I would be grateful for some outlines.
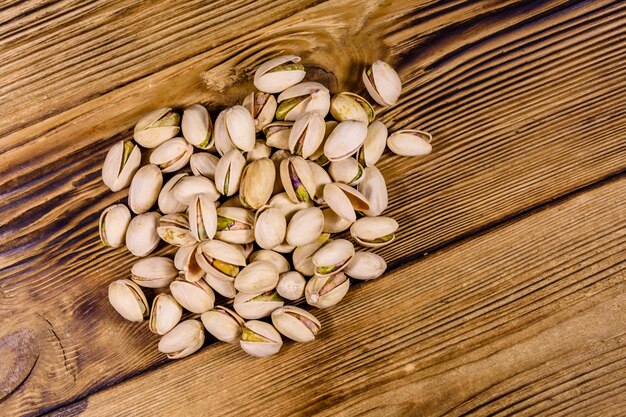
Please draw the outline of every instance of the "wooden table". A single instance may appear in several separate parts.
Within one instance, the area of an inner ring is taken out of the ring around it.
[[[155,1],[104,0],[4,1],[0,4],[0,382],[0,415],[105,416],[305,416],[367,416],[506,415],[617,416],[626,412],[626,1],[433,0]],[[130,137],[137,118],[151,108],[204,102],[214,111],[237,102],[250,87],[251,69],[270,56],[286,52],[299,52],[335,90],[363,91],[358,74],[363,64],[382,57],[397,67],[405,86],[399,105],[379,113],[392,130],[416,126],[434,133],[434,152],[423,160],[385,156],[379,165],[390,186],[390,215],[398,219],[402,228],[396,243],[379,251],[391,266],[384,278],[355,286],[340,305],[318,313],[324,326],[318,341],[311,344],[286,343],[279,355],[262,360],[249,357],[236,347],[211,342],[191,358],[170,363],[156,350],[157,338],[143,325],[122,321],[105,298],[109,281],[127,276],[134,258],[125,250],[106,250],[97,239],[97,219],[103,208],[125,198],[125,191],[110,194],[99,178],[105,152],[114,142]]]

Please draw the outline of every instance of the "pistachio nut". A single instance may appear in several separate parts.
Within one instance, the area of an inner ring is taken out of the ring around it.
[[[349,120],[355,120],[370,124],[376,117],[375,111],[369,102],[364,98],[356,94],[348,92],[347,91],[334,95],[330,103],[330,111],[332,115],[336,120],[341,122]]]
[[[263,128],[263,133],[266,139],[266,144],[271,147],[276,148],[283,150],[289,150],[289,137],[292,127],[294,123],[292,122],[278,121],[279,122],[274,122],[267,125]]]
[[[321,324],[317,318],[310,313],[300,308],[293,306],[285,306],[272,312],[271,318],[273,324],[278,331],[285,336],[297,342],[309,342],[314,341],[318,333],[321,328]]]
[[[249,259],[250,262],[259,261],[266,261],[272,263],[275,267],[278,273],[281,274],[289,271],[290,267],[289,263],[285,257],[279,253],[272,250],[261,249],[251,253]]]
[[[387,128],[381,121],[375,120],[368,127],[366,137],[361,148],[357,152],[356,158],[361,165],[367,167],[374,166],[381,157],[384,152],[387,140],[388,132]]]
[[[179,202],[174,195],[173,190],[180,181],[189,175],[185,173],[175,174],[170,180],[168,180],[161,190],[158,197],[158,206],[160,211],[164,214],[170,214],[184,212],[188,205]]]
[[[254,237],[253,227],[254,221],[254,214],[250,211],[246,209],[238,207],[228,207],[220,206],[217,210],[217,232],[214,238],[230,243],[244,244],[254,242]]]
[[[158,166],[164,174],[165,173],[175,172],[186,166],[193,152],[193,146],[187,142],[184,138],[176,137],[165,142],[158,146],[150,155],[150,163]]]
[[[326,170],[321,166],[317,163],[313,161],[306,161],[311,169],[315,183],[315,188],[314,199],[316,203],[320,204],[324,204],[323,195],[323,190],[325,185],[333,182],[330,176]]]
[[[294,251],[296,247],[292,245],[289,245],[286,241],[276,246],[271,250],[273,250],[279,253],[284,254],[290,253]]]
[[[312,261],[315,267],[315,275],[324,276],[334,274],[344,269],[352,259],[355,252],[353,244],[349,241],[344,239],[338,239],[336,240],[330,240],[319,249],[315,253],[312,257]]]
[[[331,275],[322,276],[314,275],[307,283],[305,290],[305,297],[308,304],[315,307],[322,308],[328,308],[333,306],[340,302],[348,292],[350,285],[350,281],[346,275],[342,272],[338,272]]]
[[[106,155],[102,170],[102,179],[104,183],[111,191],[116,192],[121,190],[129,185],[135,173],[138,169],[141,163],[141,152],[138,146],[131,141],[120,141],[112,146]]]
[[[218,278],[213,275],[206,274],[204,279],[214,291],[227,298],[231,299],[235,297],[237,293],[233,282],[223,280]]]
[[[266,204],[270,198],[273,190],[276,174],[274,164],[269,158],[262,158],[247,165],[242,173],[239,193],[241,202],[244,207],[255,210]]]
[[[295,121],[290,132],[289,141],[289,150],[295,155],[299,155],[306,159],[310,157],[318,148],[324,139],[325,123],[323,117],[315,113],[305,113]]]
[[[370,216],[377,216],[387,209],[388,203],[388,195],[386,183],[384,177],[376,167],[372,166],[364,169],[364,180],[358,184],[357,189],[367,200],[369,202],[370,208],[366,210],[363,210],[363,214]]]
[[[177,279],[170,284],[170,290],[173,296],[183,308],[193,313],[200,314],[213,308],[215,297],[213,291],[205,281],[201,280],[194,282],[190,282],[185,280]]]
[[[364,179],[363,172],[363,168],[359,162],[355,158],[349,157],[350,158],[343,159],[339,161],[331,162],[328,171],[334,181],[346,184],[352,186],[359,184]]]
[[[178,272],[172,260],[166,257],[158,256],[152,256],[140,260],[133,265],[131,269],[131,277],[132,281],[141,286],[149,288],[160,288],[167,287],[178,276]]]
[[[270,291],[265,293],[251,294],[239,292],[234,299],[233,306],[234,310],[244,319],[257,319],[270,316],[274,310],[283,306],[284,302],[277,293],[276,291]]]
[[[157,201],[163,182],[163,176],[158,166],[152,164],[144,166],[137,171],[131,182],[128,194],[128,203],[131,210],[137,214],[145,213],[152,208]]]
[[[299,156],[292,156],[280,162],[280,178],[286,193],[293,202],[306,202],[313,198],[316,188],[316,183],[311,168],[305,159]]]
[[[304,67],[300,62],[300,57],[293,55],[284,55],[269,60],[260,65],[256,71],[254,77],[254,86],[259,90],[263,92],[272,94],[279,93],[287,88],[300,82],[306,75]]]
[[[388,64],[381,60],[377,60],[369,67],[363,70],[362,78],[366,88],[370,95],[376,102],[382,106],[390,106],[396,104],[401,92],[401,81],[395,70]]]
[[[349,229],[353,222],[344,219],[336,213],[329,207],[322,209],[324,220],[323,233],[339,233]]]
[[[320,83],[314,82],[303,82],[287,89],[280,94],[277,99],[279,104],[276,110],[276,120],[295,121],[306,113],[316,113],[323,119],[328,114],[330,106],[330,94],[328,89]]]
[[[200,266],[197,261],[196,256],[198,245],[194,244],[195,245],[179,247],[174,258],[174,264],[177,270],[183,273],[185,280],[192,282],[202,279],[206,274],[204,270]]]
[[[133,218],[130,222],[127,230],[125,239],[127,248],[133,255],[141,257],[146,256],[152,252],[157,246],[160,240],[157,232],[158,222],[161,216],[156,212],[147,212],[139,215]]]
[[[262,293],[270,291],[274,289],[278,283],[279,275],[277,270],[273,263],[265,261],[254,261],[245,266],[236,277],[234,283],[236,289],[241,292],[251,294]]]
[[[234,245],[217,240],[213,240],[200,243],[196,255],[196,260],[201,267],[207,274],[219,279],[232,282],[240,271],[240,268],[246,265],[246,260],[244,254]]]
[[[196,194],[190,203],[188,211],[189,219],[189,225],[192,235],[196,241],[201,241],[211,239],[213,239],[216,233],[217,223],[217,216],[214,202],[209,194]]]
[[[214,132],[215,146],[220,155],[224,155],[229,151],[235,148],[247,152],[253,149],[255,142],[255,127],[254,120],[246,108],[240,105],[236,105],[221,112],[216,119]]]
[[[247,152],[245,159],[247,163],[252,162],[259,159],[266,158],[270,158],[272,152],[272,148],[266,144],[262,139],[256,139],[254,148],[249,152]]]
[[[213,145],[212,135],[213,129],[212,122],[208,112],[205,107],[199,104],[195,104],[184,110],[181,123],[181,127],[184,138],[192,145],[200,149],[210,149]]]
[[[182,308],[172,295],[167,293],[159,293],[153,300],[149,321],[149,330],[154,333],[161,335],[164,335],[174,328],[179,323],[182,316]]]
[[[203,345],[205,338],[204,329],[202,323],[197,320],[190,319],[182,322],[177,325],[169,332],[163,336],[159,342],[158,347],[159,351],[166,354],[169,359],[178,359],[186,357],[198,351]]]
[[[235,194],[238,190],[242,172],[246,164],[246,159],[238,149],[233,149],[224,154],[218,163],[215,172],[215,185],[217,189],[222,195],[231,196]]]
[[[369,252],[356,252],[351,262],[346,267],[343,272],[351,278],[362,280],[371,280],[380,277],[385,272],[387,265],[383,258],[379,255]]]
[[[275,168],[275,172],[276,178],[280,178],[280,166],[283,160],[287,159],[293,155],[287,150],[278,150],[272,154],[271,159],[274,164]],[[281,193],[285,191],[283,186],[282,181],[275,181],[272,193],[273,196],[277,194]]]
[[[207,152],[199,152],[193,154],[190,159],[189,163],[192,171],[194,175],[199,176],[203,176],[213,180],[215,179],[215,171],[219,158],[216,156]]]
[[[325,130],[324,137],[318,148],[309,158],[310,160],[315,162],[321,166],[326,166],[330,162],[324,154],[324,147],[327,140],[330,135],[334,129],[338,126],[338,122],[334,120],[330,120],[325,122]]]
[[[242,104],[253,117],[255,126],[257,132],[262,130],[267,125],[273,121],[274,116],[277,106],[276,98],[271,94],[260,92],[252,92],[246,96]]]
[[[321,209],[317,207],[311,207],[299,211],[294,214],[287,227],[286,236],[287,243],[292,246],[302,246],[316,241],[321,234],[323,229],[324,217]]]
[[[178,181],[172,190],[174,197],[182,204],[189,206],[194,198],[198,194],[205,194],[208,199],[215,202],[221,196],[215,185],[210,179],[200,176],[185,176]]]
[[[109,285],[108,292],[109,302],[120,315],[127,320],[136,322],[140,322],[149,316],[149,307],[145,295],[139,286],[130,280],[126,279],[121,279],[113,282]]]
[[[322,247],[330,238],[330,233],[322,233],[316,240],[316,241],[306,245],[297,247],[294,251],[292,258],[295,270],[306,276],[311,276],[315,274],[315,267],[312,261],[312,258],[316,251]]]
[[[287,221],[290,221],[294,214],[300,210],[310,207],[313,207],[313,201],[301,202],[297,203],[293,202],[286,192],[285,192],[274,195],[269,201],[268,204],[269,206],[277,208],[282,212],[285,217]]]
[[[287,227],[287,223],[285,217],[279,209],[269,206],[262,206],[257,212],[254,222],[254,237],[257,244],[264,249],[271,249],[284,241]]]
[[[276,354],[282,346],[282,339],[279,333],[271,324],[255,320],[250,320],[245,323],[241,336],[240,345],[243,350],[250,355],[258,357],[266,357]]]
[[[238,343],[240,339],[244,323],[243,319],[233,311],[225,307],[217,306],[215,308],[203,313],[201,317],[202,322],[207,331],[217,339],[224,342],[231,343]]]
[[[339,123],[329,136],[324,146],[324,154],[329,161],[338,161],[349,157],[355,153],[362,145],[367,135],[367,124],[359,121],[350,120]]]
[[[116,204],[105,209],[102,213],[99,219],[99,234],[101,242],[106,246],[116,248],[124,244],[126,234],[131,218],[130,210],[123,204]]]
[[[350,231],[351,235],[355,240],[359,244],[366,247],[375,248],[383,246],[388,244],[395,240],[395,234],[399,226],[395,220],[389,217],[384,217],[364,217],[358,220],[351,226]]]
[[[392,133],[387,139],[387,145],[392,152],[398,155],[407,156],[424,156],[430,154],[432,150],[432,135],[428,132],[417,130],[403,130]]]
[[[302,274],[296,271],[288,271],[280,274],[276,290],[282,298],[293,301],[297,300],[303,296],[306,283],[306,281]]]
[[[196,240],[192,235],[187,215],[180,213],[176,213],[163,216],[158,220],[157,233],[161,239],[170,244],[176,246],[191,246],[196,244]]]
[[[177,135],[180,129],[178,126],[180,121],[180,116],[170,108],[164,107],[150,112],[141,118],[137,123],[134,129],[134,138],[137,143],[145,148],[154,148]]]
[[[355,189],[345,184],[339,183],[331,183],[324,186],[323,196],[324,200],[329,207],[342,218],[352,223],[356,220],[356,215],[355,210],[363,212],[370,209],[369,203],[363,195]]]

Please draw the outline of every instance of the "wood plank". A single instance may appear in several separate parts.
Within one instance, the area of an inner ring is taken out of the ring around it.
[[[261,360],[248,357],[236,347],[216,343],[184,361],[172,363],[92,395],[80,403],[83,416],[146,415],[295,416],[424,416],[551,415],[586,416],[612,405],[622,404],[626,394],[626,330],[623,325],[626,313],[626,175],[620,179],[538,211],[398,269],[384,278],[353,288],[343,303],[330,309],[316,311],[323,325],[319,340],[310,344],[286,343],[279,355]],[[618,408],[601,415],[618,415]]]

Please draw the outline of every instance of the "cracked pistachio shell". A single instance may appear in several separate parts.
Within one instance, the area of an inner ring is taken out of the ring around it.
[[[328,206],[322,210],[324,216],[324,220],[323,233],[339,233],[349,229],[353,222],[346,220],[341,217],[330,208]]]
[[[301,210],[294,214],[287,227],[286,240],[289,245],[298,247],[312,243],[318,239],[322,232],[324,220],[324,217],[321,209],[317,207],[312,207]]]
[[[111,191],[116,192],[121,190],[129,185],[135,173],[138,169],[141,163],[141,150],[131,141],[120,141],[113,145],[108,152],[105,158],[102,169],[102,179],[104,183]]]
[[[284,302],[277,293],[276,290],[264,293],[251,294],[239,292],[234,299],[233,306],[234,310],[244,319],[257,319],[270,316],[274,310],[283,306]]]
[[[238,343],[240,339],[244,323],[243,319],[233,311],[225,307],[217,306],[215,308],[203,313],[201,317],[202,322],[207,331],[217,339],[224,342],[231,343]]]
[[[314,341],[318,333],[321,328],[321,324],[317,318],[310,313],[300,308],[292,306],[285,306],[274,311],[271,316],[272,322],[276,329],[285,336],[297,342],[309,342]]]
[[[123,204],[116,204],[105,209],[102,213],[99,220],[99,234],[101,242],[106,246],[116,248],[124,244],[126,233],[131,220],[131,215],[129,209]]]
[[[266,144],[262,139],[257,139],[254,146],[253,150],[247,153],[245,159],[247,163],[255,161],[259,159],[266,158],[270,158],[272,152],[272,148]]]
[[[236,277],[234,283],[236,289],[241,292],[251,294],[267,292],[273,290],[276,286],[278,282],[279,276],[277,269],[272,263],[265,261],[254,261],[245,266]]]
[[[315,268],[315,274],[322,276],[334,274],[344,269],[352,259],[355,253],[354,246],[350,241],[343,239],[339,239],[335,240],[330,240],[319,249],[315,253],[312,257],[312,261]]]
[[[205,271],[201,268],[196,259],[196,253],[198,246],[197,244],[191,246],[179,247],[175,255],[174,264],[178,271],[182,271],[185,279],[190,282],[194,282],[202,279],[205,275]]]
[[[204,279],[214,291],[227,298],[231,299],[235,297],[237,293],[233,282],[223,280],[207,274]]]
[[[339,123],[329,136],[324,146],[324,154],[329,161],[338,161],[352,156],[362,145],[367,135],[367,124],[359,121],[350,120]]]
[[[162,240],[174,246],[191,246],[197,243],[191,232],[189,224],[188,217],[184,214],[176,213],[163,216],[158,220],[157,233]]]
[[[157,246],[160,240],[157,230],[160,214],[156,212],[147,212],[139,215],[133,218],[129,224],[125,239],[128,250],[134,255],[140,257],[146,256],[152,252]]]
[[[278,150],[272,154],[271,159],[274,164],[275,168],[275,174],[277,179],[280,179],[280,167],[282,161],[289,158],[292,154],[287,150]],[[285,191],[281,180],[275,180],[272,192],[273,196],[277,194],[281,193]]]
[[[139,214],[146,212],[152,208],[157,201],[163,182],[163,177],[159,168],[156,165],[150,164],[144,166],[137,171],[131,182],[128,194],[128,203],[130,208],[134,213]]]
[[[293,202],[306,202],[312,199],[315,193],[316,185],[314,177],[311,168],[305,159],[299,156],[292,156],[280,162],[280,179],[283,185],[284,190]]]
[[[308,304],[315,307],[322,308],[328,308],[333,306],[340,302],[348,292],[350,285],[350,280],[342,271],[331,275],[323,276],[314,275],[308,282],[305,289],[305,297]]]
[[[245,323],[242,333],[240,343],[241,348],[247,353],[256,357],[266,357],[276,354],[282,346],[282,339],[279,333],[271,324],[255,320],[251,320]]]
[[[188,212],[190,229],[192,235],[196,241],[200,241],[213,239],[216,233],[217,223],[217,217],[215,204],[210,195],[206,194],[196,194],[190,203]]]
[[[330,111],[332,115],[336,120],[341,122],[349,120],[357,120],[368,124],[374,120],[376,115],[375,111],[369,102],[365,99],[357,94],[345,92],[334,95],[330,104]]]
[[[210,179],[200,176],[185,176],[178,181],[172,190],[173,194],[177,201],[189,207],[196,194],[205,194],[210,200],[215,201],[221,196],[215,185]]]
[[[254,235],[256,243],[263,249],[271,249],[284,241],[287,227],[287,223],[285,217],[279,209],[269,206],[264,206],[259,209],[255,217],[254,228]]]
[[[149,321],[149,330],[154,333],[161,335],[168,333],[171,330],[179,323],[182,316],[182,308],[180,305],[171,294],[164,293],[160,293],[153,300]]]
[[[333,181],[327,171],[321,166],[317,163],[312,161],[306,161],[311,169],[313,178],[315,183],[315,187],[314,198],[315,202],[319,204],[324,204],[323,195],[323,190],[325,185],[333,182]]]
[[[126,279],[121,279],[113,282],[109,285],[108,292],[109,302],[120,315],[127,320],[136,322],[140,322],[149,316],[149,307],[145,295],[139,286],[130,280]]]
[[[204,329],[202,323],[198,320],[189,319],[180,323],[169,332],[163,336],[159,342],[158,347],[159,351],[166,354],[169,359],[178,359],[186,357],[198,351],[203,345],[205,338]]]
[[[149,288],[160,288],[167,287],[178,275],[178,271],[174,264],[173,260],[166,257],[156,256],[143,258],[134,264],[131,269],[131,277],[132,281],[141,286]]]
[[[274,122],[267,125],[262,129],[266,139],[266,143],[268,146],[282,150],[289,150],[289,138],[293,122],[277,121],[279,122]]]
[[[388,206],[388,195],[386,183],[384,177],[377,168],[372,166],[365,169],[364,172],[364,180],[358,184],[357,188],[367,200],[369,202],[370,208],[362,211],[366,216],[379,216]]]
[[[158,206],[160,211],[164,214],[170,214],[184,212],[188,205],[179,202],[174,196],[173,189],[180,181],[189,175],[185,173],[175,174],[170,180],[168,180],[161,190],[158,197]]]
[[[215,172],[215,185],[217,189],[222,195],[231,196],[235,194],[238,190],[241,177],[244,168],[246,164],[246,159],[238,149],[233,149],[222,156],[218,163]]]
[[[278,273],[281,274],[289,271],[290,267],[289,263],[285,257],[279,253],[272,250],[261,249],[251,253],[249,259],[250,262],[259,261],[266,261],[272,263],[275,267]]]
[[[381,157],[384,152],[388,135],[387,127],[381,121],[373,121],[368,127],[366,137],[362,147],[358,150],[356,158],[362,166],[370,167],[375,165]]]
[[[380,277],[385,272],[387,265],[383,258],[379,255],[369,252],[356,252],[351,262],[346,267],[343,272],[351,278],[362,280],[371,280]]]
[[[324,245],[330,238],[330,233],[322,233],[316,240],[316,241],[306,245],[298,247],[294,250],[292,258],[295,270],[306,276],[311,276],[315,274],[315,267],[312,261],[312,258],[316,251]]]
[[[316,113],[305,113],[296,120],[290,132],[289,141],[289,150],[295,155],[299,155],[306,159],[310,157],[318,148],[324,139],[325,125],[324,119]]]
[[[256,131],[260,131],[267,125],[273,121],[275,112],[277,107],[277,102],[274,95],[262,92],[252,92],[246,96],[242,104],[253,117]]]
[[[356,220],[356,215],[355,210],[362,212],[370,209],[369,203],[363,195],[355,189],[345,184],[339,183],[334,183],[325,185],[323,193],[324,200],[329,207],[342,218],[352,223]]]
[[[306,113],[314,113],[323,118],[328,114],[330,106],[330,94],[328,89],[320,83],[314,82],[303,82],[287,89],[280,94],[277,99],[279,104],[276,110],[276,120],[295,121]]]
[[[328,171],[334,181],[346,184],[352,186],[359,184],[364,179],[363,172],[364,172],[363,167],[359,164],[355,158],[350,157],[339,161],[331,162]]]
[[[254,213],[246,209],[238,207],[228,207],[220,206],[217,210],[217,231],[215,238],[228,243],[244,244],[254,242],[254,237],[253,227],[254,221]]]
[[[405,156],[424,156],[430,154],[432,150],[432,135],[427,132],[416,130],[403,130],[392,133],[387,139],[387,145],[392,152],[398,155]]]
[[[180,121],[180,116],[169,107],[165,107],[152,111],[141,118],[137,123],[134,129],[134,138],[137,143],[145,148],[154,148],[177,135],[180,129],[178,125]]]
[[[324,137],[318,148],[309,158],[310,160],[315,162],[321,166],[326,166],[330,162],[324,154],[324,147],[326,142],[332,131],[340,124],[336,121],[332,120],[325,122],[325,130]]]
[[[164,174],[178,171],[186,166],[193,152],[193,146],[187,142],[184,138],[176,137],[165,142],[158,146],[150,155],[150,163],[158,166]]]
[[[294,203],[285,192],[274,195],[269,201],[268,204],[272,207],[278,208],[284,215],[287,221],[290,221],[294,214],[300,210],[314,206],[313,201]]]
[[[293,301],[297,300],[303,296],[306,283],[306,281],[302,274],[296,271],[288,271],[280,274],[276,290],[282,298]]]
[[[306,75],[303,65],[300,64],[300,57],[293,55],[284,55],[269,60],[260,65],[256,71],[254,77],[254,86],[260,91],[271,94],[278,93],[300,82]]]
[[[224,155],[232,149],[237,149],[247,152],[253,149],[255,142],[255,129],[254,120],[246,108],[240,105],[237,105],[230,108],[223,110],[218,116],[215,123],[215,146],[220,155]]]
[[[170,284],[170,290],[173,296],[183,308],[193,313],[200,314],[213,308],[215,297],[213,291],[205,281],[201,280],[193,282],[177,279]]]
[[[276,175],[274,163],[268,158],[263,158],[249,164],[245,167],[241,177],[241,181],[239,193],[241,202],[244,207],[255,210],[258,209],[267,203],[272,194]]]
[[[395,240],[395,234],[399,226],[395,220],[389,217],[384,217],[364,217],[358,220],[351,226],[350,231],[351,235],[355,240],[359,244],[366,247],[375,248],[387,245]]]
[[[376,102],[382,106],[390,106],[396,104],[401,92],[401,81],[395,70],[388,64],[381,60],[377,60],[372,65],[363,71],[362,78],[366,88],[370,95]]]
[[[199,176],[203,176],[213,180],[215,179],[215,170],[220,159],[216,156],[207,152],[199,152],[193,154],[190,159],[190,167],[194,175]]]
[[[213,127],[211,119],[205,107],[199,104],[195,104],[184,110],[181,123],[181,127],[184,138],[192,145],[200,149],[210,149],[213,145],[212,135]]]
[[[246,266],[246,260],[244,255],[240,249],[235,245],[217,240],[205,241],[199,244],[196,254],[196,260],[203,270],[210,276],[226,281],[232,282],[239,272],[241,267]]]

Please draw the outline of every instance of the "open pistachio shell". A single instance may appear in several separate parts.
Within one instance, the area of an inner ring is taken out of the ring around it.
[[[152,164],[144,166],[137,171],[131,182],[128,195],[128,203],[130,208],[134,213],[139,214],[146,212],[152,208],[157,201],[163,182],[163,176],[158,166]]]
[[[285,257],[279,253],[272,250],[261,249],[251,253],[249,259],[250,262],[261,261],[266,261],[272,263],[275,267],[278,273],[281,274],[289,271],[290,267],[289,263]]]
[[[159,342],[158,347],[159,351],[166,354],[169,359],[178,359],[186,357],[194,353],[201,348],[205,339],[203,324],[197,320],[187,320],[180,323],[169,332],[163,336]]]
[[[272,263],[265,261],[255,261],[250,263],[242,269],[235,279],[234,284],[236,289],[241,292],[255,294],[270,291],[274,289],[278,283],[279,275],[277,269]]]
[[[130,280],[126,279],[113,281],[109,286],[108,291],[109,302],[118,313],[127,320],[136,322],[140,322],[149,316],[149,308],[147,300],[140,287]]]
[[[292,306],[285,306],[274,311],[271,316],[273,324],[280,333],[293,340],[299,342],[310,342],[314,340],[321,328],[321,324],[317,318],[310,313],[300,308]]]
[[[323,117],[315,113],[305,113],[296,120],[290,132],[289,141],[289,150],[295,155],[299,155],[306,159],[312,155],[318,148],[324,139],[325,123]]]
[[[322,308],[328,308],[333,306],[340,302],[348,292],[350,285],[350,281],[346,275],[342,272],[338,272],[331,275],[322,276],[316,275],[309,280],[305,288],[305,297],[308,304],[315,307]]]
[[[325,185],[333,182],[333,181],[327,171],[321,166],[317,163],[313,161],[306,161],[311,169],[313,178],[315,183],[315,188],[314,199],[316,203],[320,204],[324,204],[323,195],[323,190]]]
[[[233,196],[238,190],[241,177],[244,168],[246,164],[246,160],[245,158],[238,149],[233,149],[222,156],[218,163],[215,172],[215,186],[220,193],[227,196]]]
[[[256,71],[254,77],[254,86],[260,91],[271,94],[278,93],[300,82],[306,75],[304,68],[300,63],[300,58],[295,55],[284,55],[269,60],[260,65]]]
[[[313,198],[316,189],[316,185],[311,168],[304,158],[297,156],[292,156],[282,161],[280,165],[280,178],[286,193],[294,202],[306,202]]]
[[[174,281],[170,284],[170,290],[172,294],[181,306],[191,312],[194,313],[200,314],[213,308],[215,297],[213,292],[207,283],[202,280],[191,282],[179,279]]]
[[[180,129],[178,125],[180,121],[180,116],[169,107],[160,108],[150,112],[141,118],[137,123],[134,130],[134,138],[137,143],[145,148],[154,148],[177,135]]]
[[[246,259],[242,252],[234,245],[217,240],[213,240],[200,243],[196,255],[196,259],[198,263],[207,274],[219,279],[232,282],[240,271],[240,268],[246,265]]]
[[[131,279],[138,285],[149,288],[160,288],[167,287],[178,276],[178,272],[172,260],[166,257],[156,256],[141,259],[132,266],[131,271]]]
[[[344,219],[336,213],[329,207],[322,209],[324,220],[323,233],[339,233],[349,229],[353,222]]]
[[[315,162],[321,166],[326,166],[330,162],[324,154],[324,147],[327,140],[330,135],[334,129],[338,126],[338,122],[334,120],[330,120],[325,122],[325,130],[324,137],[318,148],[309,158],[310,160]]]
[[[124,244],[126,232],[131,220],[131,215],[129,209],[123,204],[116,204],[105,209],[102,213],[99,220],[99,234],[101,242],[106,246],[116,248]]]
[[[125,240],[127,248],[133,255],[141,257],[146,256],[152,252],[157,246],[160,240],[157,230],[160,214],[156,212],[147,212],[134,217],[130,222],[126,234]]]
[[[313,207],[313,201],[302,202],[296,203],[292,201],[289,197],[286,192],[274,195],[269,201],[267,205],[277,208],[282,212],[285,217],[287,221],[290,221],[294,214],[300,210],[310,207]]]
[[[364,211],[370,208],[369,203],[363,195],[355,189],[345,184],[339,183],[325,184],[324,191],[324,200],[329,207],[342,218],[352,223],[356,220],[356,215],[355,210],[360,211]]]
[[[192,155],[190,159],[190,167],[194,175],[199,176],[203,176],[213,180],[215,179],[215,171],[219,158],[216,156],[207,152],[197,152]]]
[[[282,161],[289,158],[292,154],[287,150],[278,150],[272,154],[271,159],[274,164],[275,168],[275,172],[276,178],[280,178],[280,168]],[[274,186],[272,191],[272,195],[274,196],[285,191],[283,186],[282,181],[278,180],[274,182]]]
[[[253,225],[254,223],[254,213],[244,208],[236,207],[228,207],[220,206],[217,210],[217,232],[214,238],[230,243],[244,244],[254,242],[254,237]]]
[[[238,343],[240,339],[244,323],[243,319],[233,311],[225,307],[217,306],[212,310],[210,310],[202,314],[201,319],[203,324],[207,331],[217,339],[229,343]]]
[[[374,121],[368,126],[367,135],[362,147],[358,150],[356,158],[359,163],[363,166],[371,167],[375,165],[381,157],[384,152],[388,135],[387,127],[381,122],[376,120]]]
[[[282,298],[293,301],[297,300],[303,296],[306,283],[306,281],[302,274],[296,271],[288,271],[280,274],[276,290]]]
[[[241,348],[247,353],[253,356],[260,357],[266,357],[276,354],[282,346],[282,339],[279,333],[271,324],[256,320],[252,320],[245,323],[241,337],[240,344]]]
[[[178,181],[172,190],[174,197],[182,204],[189,206],[194,198],[198,194],[204,194],[209,200],[216,201],[221,196],[215,185],[210,179],[200,176],[185,176]]]
[[[256,139],[254,149],[246,153],[245,159],[247,163],[252,162],[264,158],[269,158],[272,153],[272,148],[266,144],[264,140],[260,139]]]
[[[370,252],[356,252],[351,262],[344,268],[344,273],[353,278],[361,280],[369,280],[377,278],[381,276],[387,268],[387,264],[381,256]]]
[[[330,106],[330,94],[327,88],[321,84],[316,82],[303,82],[287,89],[280,94],[277,99],[279,104],[276,110],[276,119],[281,120],[294,121],[301,117],[304,113],[313,113],[317,114],[323,118],[328,114]]]
[[[175,174],[170,180],[168,180],[161,190],[158,197],[158,206],[160,211],[164,214],[182,213],[187,207],[187,205],[180,202],[176,199],[173,190],[178,183],[183,179],[189,175],[185,173]]]
[[[352,259],[355,252],[353,244],[349,241],[344,239],[338,239],[334,240],[330,240],[319,249],[315,253],[312,257],[312,261],[315,267],[315,274],[322,276],[334,274],[344,269]]]
[[[260,92],[252,92],[247,95],[242,104],[253,117],[256,131],[260,131],[267,125],[273,121],[274,116],[277,106],[276,98],[271,94]]]
[[[241,292],[237,294],[234,300],[233,305],[234,310],[244,319],[257,319],[270,316],[274,310],[283,306],[284,302],[276,292],[277,291],[270,291],[265,293],[250,294]]]
[[[135,173],[138,169],[141,163],[141,152],[138,146],[131,141],[120,141],[113,145],[106,155],[102,170],[102,179],[105,185],[111,189],[111,191],[116,192],[121,190],[129,185]]]
[[[287,243],[292,246],[303,246],[312,243],[318,239],[322,232],[324,220],[323,214],[320,208],[316,207],[311,207],[299,211],[294,215],[287,226],[286,239]]]
[[[191,246],[197,243],[191,232],[188,217],[184,214],[176,213],[162,216],[158,221],[157,233],[161,239],[170,244],[176,246]]]
[[[274,163],[268,158],[262,158],[247,165],[242,173],[239,193],[241,202],[244,207],[256,210],[267,203],[271,196],[273,190],[276,173]]]
[[[392,133],[387,139],[387,145],[392,152],[398,155],[407,156],[422,156],[430,154],[432,150],[432,135],[427,132],[416,130],[403,130]]]
[[[269,206],[264,206],[258,210],[255,218],[254,233],[256,243],[263,249],[271,249],[284,241],[287,227],[287,223],[285,217],[279,209]]]
[[[359,183],[357,189],[367,200],[370,206],[368,210],[362,210],[363,213],[368,216],[379,216],[388,206],[388,195],[386,183],[384,177],[376,167],[372,166],[364,169],[364,180]]]
[[[216,233],[217,223],[217,217],[215,205],[210,195],[204,194],[196,194],[190,203],[188,212],[189,218],[189,224],[192,236],[198,241],[213,239]]]
[[[158,146],[150,155],[150,163],[158,166],[163,173],[168,173],[178,171],[186,166],[193,153],[193,146],[187,142],[184,138],[176,137],[165,142]]]
[[[352,156],[362,145],[367,135],[367,124],[359,121],[348,120],[340,123],[332,132],[328,138],[324,146],[324,154],[329,161],[338,161]]]
[[[183,273],[185,280],[191,282],[195,282],[201,279],[206,275],[205,271],[201,268],[196,259],[196,254],[198,246],[196,243],[195,245],[183,247],[179,247],[175,255],[174,264],[177,269]]]
[[[255,143],[255,127],[254,120],[246,108],[240,105],[236,105],[221,112],[218,116],[215,123],[215,146],[220,155],[224,155],[231,150],[235,148],[245,152],[251,151]]]
[[[375,111],[369,102],[365,99],[357,94],[345,92],[334,95],[330,104],[330,112],[336,120],[341,122],[349,120],[357,120],[368,124],[374,120],[376,115]]]
[[[350,228],[351,236],[361,245],[366,247],[377,248],[389,244],[395,240],[395,234],[399,226],[395,220],[389,217],[363,217],[355,222]]]
[[[149,328],[151,332],[161,335],[168,333],[171,330],[179,323],[182,316],[182,308],[180,305],[171,294],[164,293],[160,293],[153,300],[149,321]]]
[[[188,142],[199,149],[210,149],[213,145],[212,134],[213,128],[211,119],[205,107],[199,104],[195,104],[184,110],[181,123],[181,127],[183,135]]]
[[[206,274],[204,279],[214,291],[227,298],[231,299],[235,297],[237,293],[233,282],[223,280],[218,278],[213,275]]]
[[[338,182],[353,186],[359,184],[364,178],[363,171],[364,173],[363,167],[359,164],[355,158],[349,157],[350,158],[343,159],[339,161],[331,162],[328,171],[330,175],[335,182]]]
[[[280,121],[274,122],[267,125],[263,128],[263,132],[265,136],[266,140],[266,144],[271,147],[276,148],[283,150],[289,150],[289,138],[293,122]]]
[[[316,241],[306,245],[298,247],[294,250],[292,258],[295,270],[306,276],[311,276],[315,274],[315,267],[312,261],[312,258],[316,251],[324,245],[330,238],[330,233],[322,233],[316,240]]]
[[[395,70],[388,64],[381,60],[377,60],[372,65],[363,71],[362,78],[368,92],[375,101],[382,106],[390,106],[396,104],[401,92],[401,81]]]

